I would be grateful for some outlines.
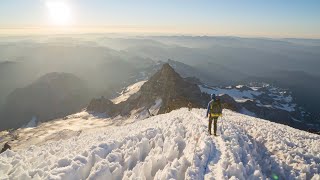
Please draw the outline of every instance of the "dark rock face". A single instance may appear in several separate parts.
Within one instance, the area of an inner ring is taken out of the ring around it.
[[[223,108],[228,109],[235,111],[237,111],[237,112],[241,110],[241,106],[230,96],[226,94],[225,94],[221,96],[218,96],[218,97],[220,100]]]
[[[289,115],[286,111],[262,107],[257,106],[254,102],[250,101],[247,101],[243,103],[241,105],[250,111],[255,113],[259,118],[268,119],[273,120],[271,121],[284,124],[288,124],[286,123],[291,120],[290,116]]]
[[[4,111],[0,123],[0,130],[12,128],[18,128],[26,124],[34,117],[36,117],[38,121],[47,121],[53,119],[62,117],[79,111],[84,108],[89,99],[88,91],[86,83],[74,75],[67,73],[50,73],[43,76],[31,84],[23,88],[17,89],[9,95],[4,106]]]
[[[7,149],[11,149],[11,147],[8,142],[6,142],[0,152],[0,155],[3,151],[4,153]]]
[[[87,106],[87,111],[91,111],[95,112],[102,113],[106,112],[108,115],[113,115],[115,110],[115,106],[112,101],[109,100],[103,97],[100,98],[91,100],[91,101],[88,107]]]
[[[243,103],[240,103],[241,106],[254,113],[259,118],[265,119],[274,122],[283,124],[288,125],[295,128],[305,130],[309,129],[309,128],[304,122],[294,121],[292,119],[291,113],[284,110],[276,109],[265,107],[260,107],[255,104],[255,102],[251,101],[247,101]]]
[[[307,131],[311,133],[312,133],[320,135],[320,131],[319,131],[315,129],[308,129]]]

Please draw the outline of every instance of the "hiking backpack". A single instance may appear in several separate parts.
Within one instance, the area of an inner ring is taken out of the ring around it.
[[[219,100],[218,100],[211,102],[210,107],[210,114],[213,116],[217,116],[221,115],[222,111],[221,104]]]

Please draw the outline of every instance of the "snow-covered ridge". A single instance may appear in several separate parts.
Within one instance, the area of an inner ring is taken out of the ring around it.
[[[122,91],[119,96],[111,100],[113,103],[118,104],[121,102],[125,101],[132,95],[136,93],[140,90],[141,86],[147,81],[140,81],[138,82],[133,84],[129,86]]]
[[[249,100],[255,102],[257,106],[278,109],[290,112],[296,111],[297,106],[293,101],[291,93],[285,90],[278,88],[269,86],[271,85],[264,84],[263,86],[255,86],[251,87],[244,85],[238,85],[234,87],[229,86],[224,88],[218,87],[211,87],[204,85],[199,85],[200,90],[209,94],[213,93],[218,95],[227,94],[232,97],[238,102],[245,102]]]
[[[226,88],[211,87],[200,85],[199,86],[201,91],[210,94],[214,94],[218,95],[227,94],[235,99],[235,101],[239,102],[243,102],[248,100],[252,100],[255,99],[253,98],[262,94],[262,92],[260,92],[252,90],[247,90],[241,91],[238,89],[244,87],[242,86],[236,86],[236,88],[230,88],[232,87]]]
[[[86,130],[67,139],[48,142],[38,146],[33,146],[16,152],[8,151],[0,155],[0,179],[125,179],[209,179],[213,178],[218,179],[271,179],[275,177],[282,179],[311,179],[315,180],[320,178],[320,136],[297,130],[290,127],[243,115],[225,109],[223,119],[219,119],[218,137],[209,136],[207,132],[207,121],[204,109],[194,109],[190,111],[183,108],[163,115],[158,115],[144,120],[128,123],[111,123],[107,126],[97,128],[93,131]],[[97,123],[85,114],[79,114],[69,119],[60,121],[61,126],[67,125],[71,121],[82,119],[93,125]],[[105,122],[117,122],[105,119]]]

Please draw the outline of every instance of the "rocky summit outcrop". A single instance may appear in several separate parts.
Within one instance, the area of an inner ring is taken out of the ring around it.
[[[132,95],[125,101],[118,104],[113,104],[111,101],[104,98],[96,99],[92,100],[87,108],[88,111],[101,112],[105,112],[111,116],[115,116],[120,114],[124,116],[130,115],[133,111],[137,113],[144,111],[148,111],[151,107],[155,105],[157,101],[161,101],[160,109],[155,113],[158,114],[165,113],[183,107],[187,107],[188,104],[191,103],[193,107],[205,107],[208,100],[208,95],[202,93],[197,85],[189,82],[184,79],[177,73],[174,70],[170,65],[166,63],[162,67],[159,71],[152,76],[147,82],[143,84],[138,92]]]
[[[92,99],[87,108],[87,111],[91,111],[99,113],[105,113],[109,115],[113,115],[115,110],[115,106],[111,100],[107,99],[102,96],[103,97],[99,98]]]
[[[133,113],[146,112],[153,115],[158,114],[167,113],[173,110],[183,107],[188,107],[188,104],[195,108],[206,108],[209,100],[210,102],[210,95],[202,92],[197,84],[181,77],[168,63],[165,63],[159,71],[154,74],[148,81],[143,84],[138,92],[130,96],[127,100],[117,104],[113,104],[110,100],[103,98],[97,99],[93,99],[86,110],[100,113],[105,112],[111,116],[116,116],[118,115],[127,116]],[[220,98],[224,108],[230,109],[238,112],[241,108],[233,98],[227,95],[222,95]],[[158,102],[161,102],[159,109],[156,113],[150,111]]]
[[[9,149],[11,149],[11,147],[7,141],[2,148],[0,152],[0,154],[4,152]]]
[[[238,112],[241,110],[241,106],[230,96],[226,94],[222,94],[224,95],[218,96],[218,97],[220,100],[222,104],[223,108],[232,110]]]
[[[206,103],[205,99],[198,86],[195,84],[190,83],[186,81],[177,73],[174,70],[170,65],[166,63],[163,67],[146,82],[141,88],[139,92],[129,98],[126,102],[120,103],[120,106],[123,106],[121,113],[125,114],[129,112],[134,109],[140,109],[147,108],[155,104],[155,100],[162,99],[162,104],[158,114],[169,112],[173,110],[178,109],[182,107],[187,107],[189,101],[193,107],[203,107]]]

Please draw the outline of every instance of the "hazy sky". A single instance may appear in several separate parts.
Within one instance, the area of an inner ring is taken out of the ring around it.
[[[291,37],[320,38],[320,0],[0,0],[0,33],[49,32],[133,32],[156,33],[210,35],[260,36],[271,37]]]

